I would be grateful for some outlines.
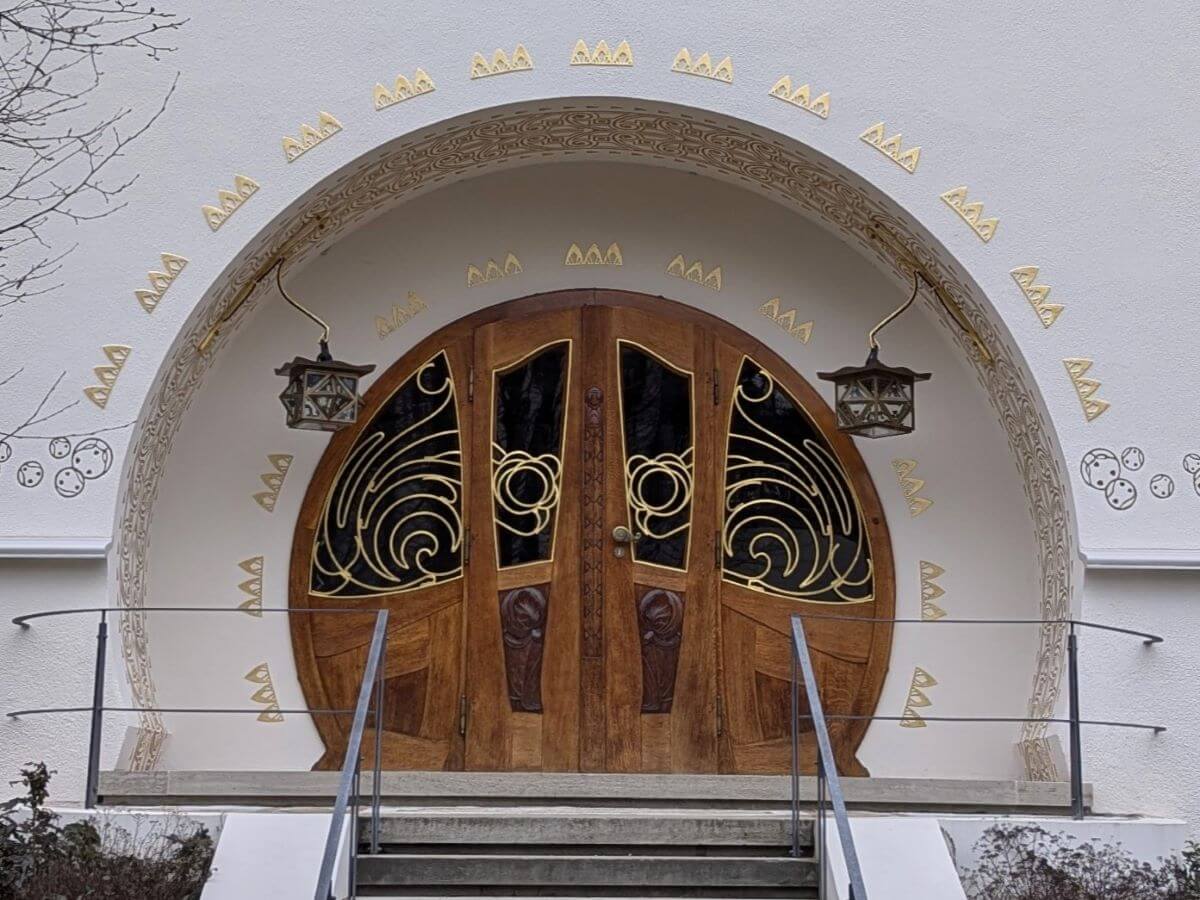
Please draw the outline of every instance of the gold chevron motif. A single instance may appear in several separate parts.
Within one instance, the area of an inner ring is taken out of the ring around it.
[[[263,594],[263,584],[262,579],[264,564],[264,557],[260,555],[249,558],[238,563],[239,568],[250,577],[239,584],[239,589],[249,598],[238,604],[238,609],[250,615],[258,618],[262,618]]]
[[[1101,386],[1101,382],[1085,376],[1093,364],[1093,360],[1085,358],[1065,358],[1063,362],[1080,401],[1087,421],[1090,422],[1102,415],[1110,406],[1108,401],[1093,399],[1093,396]]]
[[[902,136],[899,132],[889,137],[885,137],[885,126],[882,121],[864,131],[860,136],[860,140],[873,147],[911,174],[916,171],[919,162],[921,147],[913,147],[906,150],[902,150]]]
[[[88,399],[101,409],[105,409],[113,388],[127,360],[132,348],[124,345],[104,345],[101,349],[110,364],[97,366],[92,370],[101,384],[84,387],[83,392]]]
[[[570,65],[577,66],[633,66],[633,56],[627,40],[622,40],[614,51],[610,51],[606,41],[600,40],[596,45],[594,50],[589,50],[588,46],[582,38],[577,41],[571,55]]]
[[[397,303],[393,304],[390,315],[387,317],[375,316],[375,325],[379,339],[382,340],[422,312],[427,309],[427,305],[414,291],[408,291],[408,303],[403,306]]]
[[[502,49],[498,49],[494,52],[491,63],[478,51],[473,56],[470,69],[470,79],[475,79],[521,71],[533,70],[534,65],[531,57],[523,44],[517,44],[511,59]]]
[[[218,205],[202,205],[202,213],[211,230],[216,231],[222,226],[229,216],[242,206],[247,199],[257,192],[260,186],[257,182],[247,176],[235,175],[233,191],[222,189],[217,192]]]
[[[258,505],[269,513],[273,512],[287,473],[294,457],[289,454],[270,454],[266,457],[274,470],[260,475],[260,479],[268,490],[254,494],[253,498]]]
[[[987,242],[991,240],[998,226],[999,221],[996,217],[983,218],[983,204],[978,201],[967,202],[968,190],[966,185],[949,190],[941,195],[941,199],[966,222],[982,241]]]
[[[144,310],[148,313],[152,313],[178,275],[188,263],[187,259],[181,256],[163,251],[160,256],[164,271],[151,270],[147,274],[152,289],[139,289],[134,291],[135,297]]]
[[[945,573],[945,569],[931,562],[921,560],[919,564],[921,593],[921,607],[922,619],[926,621],[932,621],[940,619],[946,616],[946,612],[934,603],[933,601],[943,596],[945,592],[934,580]]]
[[[502,268],[492,257],[487,260],[482,270],[473,264],[467,266],[466,275],[466,283],[468,288],[490,282],[521,273],[523,269],[519,260],[514,253],[510,252],[506,256]]]
[[[911,459],[895,459],[892,463],[909,509],[910,517],[916,517],[933,505],[933,501],[917,495],[923,490],[926,482],[922,479],[912,477],[912,472],[918,467],[918,461]]]
[[[623,266],[623,259],[620,247],[616,242],[611,243],[605,252],[601,252],[597,243],[593,242],[584,252],[577,243],[572,243],[568,249],[562,265],[566,266]]]
[[[257,717],[258,721],[268,723],[277,723],[285,721],[279,706],[275,688],[268,664],[264,662],[255,666],[244,676],[244,680],[261,686],[250,696],[253,702],[263,705],[264,709]]]
[[[806,83],[793,90],[791,77],[784,74],[769,91],[769,95],[788,103],[823,119],[827,119],[830,111],[830,95],[827,91],[813,98],[810,94],[810,85]]]
[[[1038,284],[1039,266],[1024,266],[1012,269],[1010,273],[1033,308],[1045,328],[1049,328],[1054,323],[1065,307],[1059,304],[1047,303],[1046,299],[1051,289],[1048,285]]]
[[[671,70],[678,73],[699,76],[727,83],[733,83],[733,64],[730,57],[726,56],[723,60],[714,67],[709,53],[705,52],[693,62],[691,55],[688,49],[684,47],[677,53],[671,66]]]
[[[770,299],[758,309],[761,314],[772,321],[790,336],[804,344],[809,342],[814,324],[811,320],[796,325],[796,309],[791,309],[781,314],[780,309],[781,302],[779,296]]]
[[[926,723],[922,717],[916,710],[930,707],[932,702],[924,691],[938,684],[937,680],[921,667],[915,667],[910,684],[910,688],[899,725],[908,728],[921,728],[926,727]]]
[[[391,91],[381,83],[376,83],[373,92],[374,109],[378,111],[435,90],[435,85],[430,77],[422,68],[417,68],[411,81],[403,75],[397,75]]]
[[[342,130],[342,125],[336,118],[327,112],[320,111],[318,121],[318,126],[315,128],[306,123],[302,123],[299,134],[299,139],[286,135],[282,140],[282,146],[286,161],[289,163],[294,161],[309,150]]]
[[[722,271],[720,266],[716,266],[706,273],[701,260],[697,260],[688,265],[682,254],[678,254],[669,263],[666,270],[666,274],[691,281],[718,292],[722,289]]]

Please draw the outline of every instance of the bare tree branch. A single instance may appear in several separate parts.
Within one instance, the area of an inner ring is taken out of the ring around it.
[[[85,107],[89,96],[102,84],[104,55],[133,51],[158,59],[174,49],[165,40],[186,21],[139,0],[0,0],[0,310],[55,290],[63,259],[75,248],[54,249],[44,228],[54,220],[80,224],[109,215],[125,206],[119,197],[137,178],[111,178],[107,168],[162,115],[174,91],[178,75],[156,109],[141,121],[131,106],[87,119]]]

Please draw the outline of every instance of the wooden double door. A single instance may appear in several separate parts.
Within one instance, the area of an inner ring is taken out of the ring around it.
[[[785,772],[790,762],[790,614],[799,611],[832,613],[842,618],[809,621],[810,643],[829,712],[856,715],[873,712],[887,664],[894,588],[886,525],[862,461],[815,392],[772,352],[720,322],[667,301],[617,292],[574,291],[517,301],[456,323],[418,346],[372,385],[358,424],[334,437],[310,484],[294,540],[290,594],[293,606],[390,610],[382,747],[387,768],[639,772]],[[298,671],[310,707],[351,707],[371,634],[369,615],[292,615]],[[865,775],[854,754],[867,723],[849,718],[831,723],[841,770]],[[317,766],[339,765],[349,719],[315,717],[328,751]],[[805,766],[813,762],[811,725],[801,723]]]

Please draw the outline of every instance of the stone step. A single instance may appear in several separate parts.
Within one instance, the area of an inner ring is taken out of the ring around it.
[[[434,844],[674,846],[683,847],[785,847],[790,845],[791,817],[787,811],[723,809],[667,809],[636,807],[603,808],[541,807],[417,807],[384,809],[380,820],[380,840],[383,845]],[[812,840],[812,820],[806,817],[801,819],[801,844],[810,845]],[[369,832],[369,819],[362,818],[359,831],[365,840]]]
[[[797,888],[814,886],[818,875],[813,859],[794,859],[787,857],[723,857],[551,855],[447,854],[376,855],[360,855],[358,863],[358,885],[365,887],[414,887],[519,886],[524,892],[534,887],[571,886],[685,888]]]

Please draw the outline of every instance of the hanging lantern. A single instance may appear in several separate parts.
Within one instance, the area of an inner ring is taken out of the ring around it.
[[[879,361],[879,346],[875,335],[915,301],[919,286],[918,275],[914,272],[913,295],[899,308],[878,324],[869,334],[869,353],[865,364],[861,367],[847,366],[832,372],[819,372],[817,377],[834,383],[838,431],[862,437],[877,438],[911,433],[915,426],[915,382],[930,380],[931,373],[919,373],[904,367],[891,367]]]
[[[287,377],[289,384],[279,396],[287,414],[286,421],[287,427],[302,430],[336,431],[355,423],[362,401],[358,391],[359,378],[375,369],[375,365],[357,365],[333,359],[328,347],[329,325],[294,300],[284,291],[280,278],[281,261],[274,267],[277,287],[286,301],[323,328],[319,352],[315,360],[298,356],[275,370],[275,374]]]

